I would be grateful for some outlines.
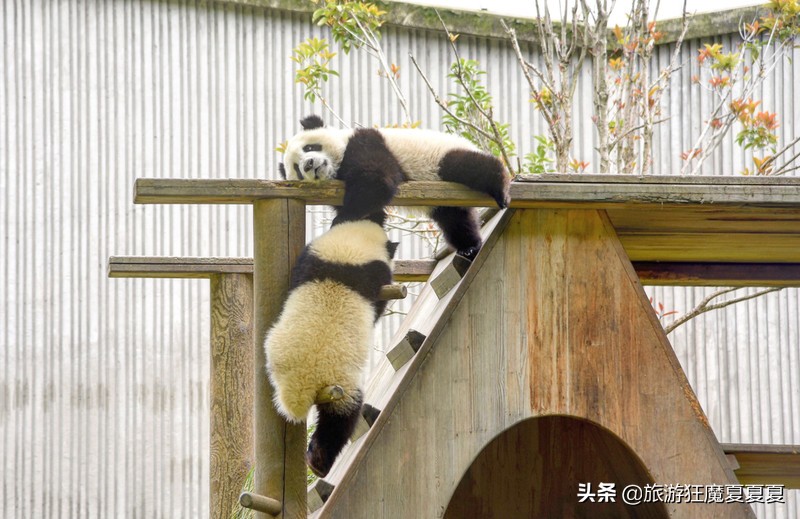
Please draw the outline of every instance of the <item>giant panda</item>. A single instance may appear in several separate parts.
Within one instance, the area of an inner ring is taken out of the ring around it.
[[[290,422],[300,422],[305,420],[319,390],[332,384],[344,388],[345,397],[335,402],[317,405],[317,425],[310,441],[306,455],[307,464],[318,476],[324,477],[351,435],[359,417],[363,399],[360,380],[372,343],[372,332],[374,324],[384,311],[387,302],[378,300],[381,287],[392,282],[392,260],[398,243],[390,242],[383,227],[385,215],[381,212],[359,221],[337,221],[327,232],[310,242],[301,254],[292,272],[289,294],[279,317],[265,338],[266,368],[270,381],[275,390],[274,403],[279,413]]]
[[[391,201],[400,183],[409,180],[441,180],[461,183],[473,189],[491,196],[501,209],[507,207],[509,200],[509,175],[502,162],[492,155],[481,151],[465,138],[430,130],[389,128],[344,130],[327,128],[320,117],[312,115],[301,120],[302,131],[287,141],[279,172],[285,180],[340,179],[346,184],[343,204],[337,211],[337,217],[356,219],[382,210]],[[472,208],[456,207],[434,207],[429,215],[439,226],[447,242],[460,254],[472,260],[482,244],[476,211]]]

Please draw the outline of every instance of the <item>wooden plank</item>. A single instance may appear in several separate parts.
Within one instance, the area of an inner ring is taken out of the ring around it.
[[[800,445],[765,445],[743,444],[723,444],[724,451],[730,456],[734,456],[739,466],[735,471],[736,476],[742,484],[753,485],[783,485],[788,489],[800,489]]]
[[[351,437],[351,441],[354,442],[368,431],[374,423],[380,413],[380,409],[376,408],[368,403],[365,403],[362,407],[360,419]]]
[[[253,258],[227,257],[163,257],[141,256],[110,256],[107,268],[108,276],[114,278],[206,278],[214,274],[231,273],[244,273],[253,274]],[[421,260],[394,260],[393,279],[398,282],[423,282],[427,280],[438,262],[429,258]]]
[[[793,263],[717,263],[657,262],[635,261],[633,265],[642,282],[648,285],[683,286],[800,286],[800,265]],[[252,258],[156,257],[123,257],[111,256],[108,265],[108,275],[112,278],[133,278],[206,279],[216,274],[237,273],[252,274],[253,267]],[[399,282],[423,282],[428,279],[437,263],[435,260],[394,260],[394,279]]]
[[[800,286],[800,263],[697,263],[675,262],[652,262],[634,261],[633,265],[643,285],[668,286],[720,286],[795,287]]]
[[[518,175],[514,181],[528,183],[560,183],[583,184],[599,183],[620,184],[676,185],[705,185],[709,184],[747,186],[770,185],[784,185],[800,187],[800,178],[792,177],[751,176],[729,175],[702,176],[662,175],[624,175],[602,174],[544,174],[540,175]]]
[[[416,354],[425,339],[424,335],[415,330],[410,329],[408,332],[398,344],[388,351],[386,355],[395,370],[399,369]]]
[[[432,259],[421,259],[419,260],[394,260],[394,264],[393,279],[397,282],[424,282],[428,280],[438,262]]]
[[[301,519],[307,517],[306,466],[304,456],[306,448],[306,424],[288,424],[277,412],[272,402],[273,390],[266,374],[266,359],[263,345],[267,332],[279,315],[288,291],[291,270],[305,244],[305,206],[300,200],[260,200],[254,204],[254,281],[254,368],[255,446],[256,469],[254,476],[254,493],[283,501],[281,519]]]
[[[648,233],[667,233],[671,232],[690,233],[734,233],[739,232],[773,234],[800,234],[800,208],[783,208],[777,211],[763,208],[719,206],[696,206],[674,207],[649,206],[636,208],[614,209],[606,211],[617,233],[631,235],[641,232]]]
[[[321,181],[281,181],[250,179],[149,179],[141,178],[136,180],[134,202],[141,204],[248,204],[260,199],[290,199],[301,200],[310,205],[340,205],[344,195],[344,183],[335,180]],[[393,202],[394,205],[436,206],[442,205],[496,207],[494,200],[489,196],[473,191],[461,184],[445,182],[406,182],[400,188]]]
[[[783,178],[781,182],[747,178],[709,177],[695,177],[681,181],[668,177],[637,177],[637,182],[626,181],[614,176],[579,176],[562,175],[516,181],[511,184],[511,208],[552,207],[611,208],[616,206],[655,205],[673,206],[718,204],[769,207],[800,207],[800,184],[797,179]],[[135,180],[134,203],[245,204],[261,199],[290,198],[304,201],[308,204],[341,205],[344,191],[341,181],[278,181],[251,179],[140,179]],[[404,206],[472,206],[495,207],[496,203],[489,197],[471,190],[458,183],[414,181],[402,184],[392,204]]]
[[[454,254],[444,262],[445,267],[438,272],[437,275],[431,277],[430,282],[431,286],[436,294],[441,300],[451,289],[461,281],[469,267],[471,262],[464,257],[457,254]]]
[[[334,486],[323,479],[320,478],[310,485],[308,489],[308,508],[309,512],[315,512],[321,508],[334,490]]]
[[[211,278],[211,373],[209,386],[210,400],[210,516],[214,519],[229,519],[248,474],[254,462],[253,443],[254,424],[253,419],[253,330],[253,293],[252,276],[245,274],[215,274]]]
[[[240,274],[253,274],[253,258],[209,257],[162,257],[140,256],[113,256],[109,258],[107,271],[110,278],[207,278],[217,274],[235,273]]]
[[[619,238],[629,258],[633,261],[700,262],[765,263],[800,263],[800,233],[791,235],[787,234],[773,235],[761,233],[681,233],[675,232],[653,233],[638,233],[633,236],[620,231]]]

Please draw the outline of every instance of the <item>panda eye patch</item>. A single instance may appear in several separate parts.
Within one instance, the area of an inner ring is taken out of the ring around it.
[[[317,152],[322,151],[322,145],[320,144],[310,144],[306,145],[302,148],[304,152]]]

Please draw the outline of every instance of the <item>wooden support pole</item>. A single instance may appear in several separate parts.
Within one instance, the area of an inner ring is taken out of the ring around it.
[[[253,363],[253,295],[252,276],[248,274],[216,274],[210,276],[211,284],[211,365],[210,388],[210,517],[214,519],[228,519],[233,509],[253,461],[253,379],[250,375]]]
[[[305,207],[303,201],[288,199],[256,200],[253,205],[254,229],[254,328],[255,414],[255,447],[256,467],[254,481],[254,493],[279,499],[282,503],[282,511],[277,517],[284,519],[306,518],[307,512],[306,468],[304,456],[306,445],[306,427],[304,423],[292,425],[288,423],[277,413],[272,402],[273,392],[265,370],[266,363],[263,342],[270,327],[279,315],[288,291],[291,270],[305,243]],[[257,513],[257,517],[266,517]]]
[[[281,513],[282,505],[280,501],[272,498],[248,492],[243,492],[239,497],[239,502],[241,506],[255,511],[265,513],[273,517],[277,517]]]

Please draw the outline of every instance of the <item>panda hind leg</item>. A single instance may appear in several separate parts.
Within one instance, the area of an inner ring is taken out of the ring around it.
[[[444,156],[439,165],[439,174],[442,180],[460,183],[480,192],[490,195],[496,202],[501,209],[508,207],[510,199],[509,191],[510,187],[510,178],[502,162],[492,155],[470,150],[454,150],[449,152]]]
[[[477,213],[473,208],[457,207],[436,207],[431,212],[431,217],[439,226],[448,244],[454,248],[458,254],[472,261],[480,250],[482,243]]]
[[[363,399],[361,391],[357,390],[347,398],[348,402],[343,406],[341,402],[318,405],[316,428],[311,438],[306,455],[306,461],[310,469],[319,477],[325,477],[352,434],[359,420]]]

